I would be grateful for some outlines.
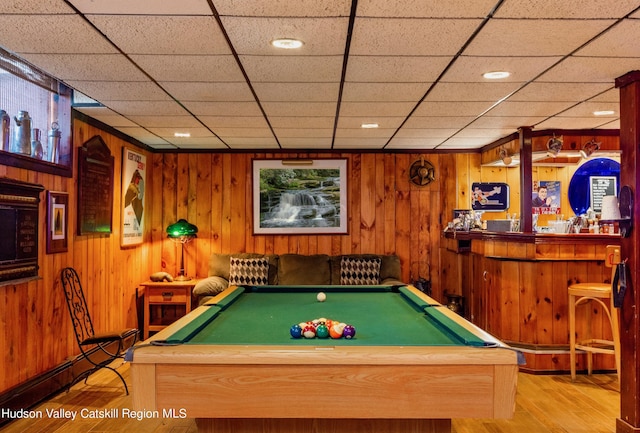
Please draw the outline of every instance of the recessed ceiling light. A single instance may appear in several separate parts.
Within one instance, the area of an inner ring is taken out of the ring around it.
[[[596,116],[602,116],[611,115],[615,114],[615,111],[611,110],[601,110],[599,111],[595,111],[592,113]]]
[[[365,129],[369,129],[378,128],[379,126],[379,124],[377,123],[362,123],[361,126],[361,128]]]
[[[185,133],[177,132],[173,134],[176,137],[187,138],[191,136],[191,134],[189,133]]]
[[[510,73],[506,71],[490,71],[492,72],[487,72],[482,75],[486,79],[501,79],[506,78],[510,76]]]
[[[303,43],[301,40],[294,39],[288,38],[279,38],[281,39],[276,39],[271,42],[272,45],[277,48],[288,49],[296,49],[302,47]]]

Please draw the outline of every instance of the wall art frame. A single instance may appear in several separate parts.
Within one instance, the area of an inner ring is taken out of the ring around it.
[[[143,243],[144,233],[145,184],[146,180],[146,156],[127,147],[123,147],[122,154],[122,166],[121,185],[122,189],[121,218],[121,246],[126,247],[139,245]]]
[[[252,160],[253,209],[253,234],[293,235],[300,234],[348,234],[348,222],[347,205],[348,201],[347,168],[347,159],[330,159]]]
[[[67,252],[68,248],[68,224],[69,202],[69,196],[67,192],[47,191],[46,202],[47,206],[46,225],[46,253],[51,254]]]

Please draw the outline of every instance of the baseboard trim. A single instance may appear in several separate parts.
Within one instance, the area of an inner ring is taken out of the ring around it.
[[[30,409],[56,394],[68,388],[77,382],[84,379],[87,374],[92,371],[94,366],[81,354],[21,384],[0,393],[0,408],[13,410]],[[96,347],[87,352],[96,361],[108,358],[101,350]],[[0,412],[0,428],[14,420],[3,417]],[[117,343],[113,343],[106,349],[117,350]]]

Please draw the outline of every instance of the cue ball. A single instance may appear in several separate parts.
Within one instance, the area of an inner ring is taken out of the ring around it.
[[[317,295],[317,300],[320,302],[324,302],[326,299],[326,294],[323,292],[319,292]]]

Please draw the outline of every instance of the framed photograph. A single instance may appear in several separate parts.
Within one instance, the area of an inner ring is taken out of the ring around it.
[[[68,193],[64,192],[47,191],[46,242],[46,254],[52,254],[68,251],[68,209],[69,200]]]
[[[322,159],[320,160],[254,160],[252,173],[253,177],[253,234],[347,234],[347,159]]]
[[[132,246],[141,244],[143,241],[144,227],[144,217],[146,169],[146,156],[125,147],[123,148],[122,169],[122,217],[121,240],[121,246]]]

